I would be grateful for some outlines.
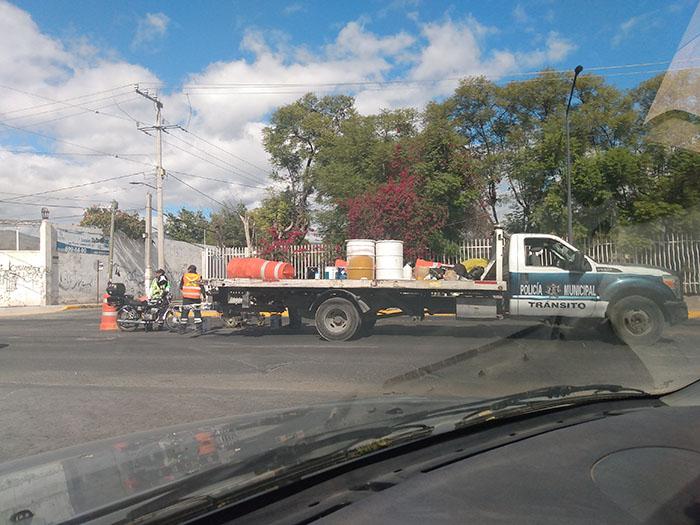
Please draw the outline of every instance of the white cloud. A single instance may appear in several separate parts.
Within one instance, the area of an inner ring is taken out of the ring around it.
[[[134,37],[132,41],[132,48],[145,48],[158,42],[164,38],[167,32],[170,22],[169,17],[161,12],[156,13],[148,13],[142,18],[138,22]]]
[[[293,15],[293,14],[304,11],[306,9],[304,5],[303,4],[299,2],[295,2],[288,5],[282,10],[282,13],[287,16]]]
[[[661,9],[657,9],[652,11],[638,15],[633,16],[625,20],[620,24],[617,32],[612,38],[611,43],[613,47],[618,47],[624,42],[639,34],[654,28],[663,26],[663,21],[659,18]]]
[[[340,56],[357,56],[362,57],[387,56],[392,56],[404,51],[415,42],[415,38],[404,32],[385,37],[379,37],[367,31],[358,22],[350,22],[342,28],[337,37],[335,43],[331,45],[328,49],[331,55]]]
[[[526,23],[529,21],[529,17],[526,12],[524,8],[521,4],[517,4],[512,13],[514,20],[519,23]]]
[[[290,87],[283,84],[316,84],[320,95],[329,92],[324,84],[365,82],[401,78],[417,83],[380,89],[375,86],[339,88],[355,95],[360,112],[405,106],[419,107],[432,98],[450,94],[457,80],[431,82],[478,74],[497,79],[526,67],[542,67],[564,59],[574,46],[552,32],[539,48],[526,50],[490,49],[486,42],[497,31],[472,19],[445,21],[419,24],[419,33],[376,34],[359,22],[349,22],[339,30],[335,39],[320,51],[295,46],[283,32],[247,30],[240,44],[247,58],[212,63],[200,71],[190,73],[185,85],[219,85],[216,89],[181,88],[161,93],[166,121],[184,124],[192,117],[188,129],[208,142],[201,141],[193,135],[174,130],[165,136],[164,168],[219,201],[242,200],[252,206],[265,194],[261,189],[233,185],[176,174],[181,172],[250,185],[268,185],[265,173],[269,167],[261,139],[265,122],[275,108],[298,99],[310,87]],[[0,0],[0,83],[59,101],[122,86],[121,89],[74,100],[74,106],[49,105],[18,113],[15,109],[47,104],[47,100],[0,88],[0,120],[14,119],[9,123],[101,151],[142,156],[128,157],[153,165],[154,139],[138,131],[132,118],[148,125],[154,121],[153,104],[134,93],[132,83],[153,90],[160,79],[146,68],[114,57],[86,42],[76,46],[45,35],[25,12]],[[30,193],[143,170],[149,173],[146,180],[152,180],[151,167],[107,157],[46,156],[3,152],[0,147],[0,199],[8,199],[9,191]],[[123,180],[87,187],[82,190],[34,197],[27,202],[70,204],[54,197],[84,199],[105,204],[115,197],[123,208],[141,208],[144,188]],[[13,149],[19,144],[62,153],[87,151],[75,147],[0,128],[0,146]],[[168,177],[166,184],[166,205],[213,208],[217,205]],[[37,216],[38,206],[2,205],[0,217]],[[86,112],[75,105],[99,110],[102,115]],[[224,87],[238,82],[249,87]],[[51,212],[68,215],[71,209]],[[168,21],[159,26],[166,34]]]

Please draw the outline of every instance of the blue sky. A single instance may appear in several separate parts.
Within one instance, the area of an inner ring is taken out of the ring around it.
[[[657,0],[603,0],[507,2],[494,0],[461,2],[433,0],[375,0],[352,2],[304,1],[124,1],[114,2],[87,0],[56,1],[30,0],[15,3],[29,12],[42,29],[51,35],[64,40],[85,37],[102,49],[114,51],[126,60],[145,65],[171,86],[180,84],[189,73],[202,70],[212,62],[251,58],[251,53],[241,49],[240,44],[246,32],[255,29],[284,44],[307,47],[313,53],[332,42],[346,22],[358,21],[375,34],[385,36],[401,32],[417,35],[420,23],[472,17],[482,24],[495,29],[486,39],[490,48],[524,49],[538,45],[548,32],[555,31],[577,47],[562,66],[601,66],[670,60],[697,4],[694,0],[661,1]],[[138,39],[139,24],[148,13],[159,13],[167,16],[167,28],[162,35],[141,25],[142,30],[154,37]],[[615,83],[625,86],[636,84],[637,76],[610,77]]]
[[[164,142],[164,167],[171,176],[166,181],[166,207],[172,210],[184,205],[209,211],[224,202],[242,201],[252,207],[265,195],[270,166],[260,137],[272,111],[309,91],[351,93],[361,114],[408,106],[420,109],[429,101],[448,97],[464,75],[485,75],[498,82],[528,78],[526,74],[546,68],[569,70],[582,63],[585,74],[604,74],[608,81],[627,89],[667,68],[698,5],[697,0],[479,1],[402,0],[342,2],[280,1],[91,1],[0,0],[0,167],[0,200],[0,217],[35,217],[41,206],[52,205],[69,213],[83,203],[107,204],[117,198],[122,208],[140,210],[145,188],[128,182],[153,180],[154,142],[136,126],[153,124],[153,104],[135,93],[134,83],[158,93],[164,103],[164,118],[187,128],[188,132],[172,130]],[[96,184],[74,189],[60,189],[88,181]]]

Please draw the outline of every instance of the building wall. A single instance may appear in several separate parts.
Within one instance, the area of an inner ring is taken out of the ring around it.
[[[43,264],[44,258],[41,251],[8,251],[0,251],[0,306],[35,306],[42,305],[46,292],[46,271]]]
[[[101,254],[59,252],[59,304],[91,303],[99,300],[98,296],[104,293],[108,276],[108,256]],[[145,267],[144,244],[142,240],[130,239],[119,231],[115,234],[113,282],[124,282],[128,294],[141,295],[145,290],[144,273]],[[170,279],[176,296],[179,279],[189,264],[200,266],[202,258],[202,250],[199,246],[177,241],[166,239],[165,244],[166,273]],[[157,260],[156,249],[151,249],[152,271],[156,270]],[[103,269],[98,272],[97,267],[98,262],[102,263]]]
[[[107,243],[100,230],[76,227],[54,228],[45,220],[40,227],[39,250],[0,250],[0,306],[34,306],[50,304],[74,304],[99,302],[108,282],[108,260]],[[145,265],[143,240],[130,239],[120,232],[116,232],[114,246],[114,268],[113,281],[124,283],[129,294],[142,295],[145,289],[144,275]],[[170,279],[175,297],[180,296],[177,289],[180,278],[190,263],[201,267],[203,250],[197,245],[166,239],[165,244],[166,273]],[[151,257],[153,270],[157,269],[157,259],[154,241]]]

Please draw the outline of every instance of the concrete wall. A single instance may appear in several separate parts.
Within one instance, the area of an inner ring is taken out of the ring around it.
[[[43,254],[39,251],[11,251],[0,251],[0,306],[41,306],[45,296],[45,269],[42,264]]]
[[[60,252],[59,257],[59,304],[93,303],[103,294],[108,278],[107,265],[109,256],[100,254],[78,253],[68,253]],[[129,238],[117,231],[114,247],[114,268],[113,281],[125,283],[128,293],[135,295],[143,294],[145,289],[144,276],[145,265],[144,241]],[[166,273],[171,281],[174,290],[176,291],[179,280],[189,264],[194,264],[199,267],[201,263],[203,250],[199,246],[177,241],[166,239],[165,244]],[[157,262],[156,250],[152,247],[152,268],[155,272]],[[103,269],[99,271],[99,288],[97,262],[103,263]]]
[[[66,228],[57,232],[47,221],[43,221],[40,228],[39,250],[10,250],[0,251],[0,306],[34,306],[50,304],[74,304],[99,302],[108,282],[108,255],[105,251],[104,238],[99,230],[75,227]],[[113,281],[125,283],[128,293],[142,295],[145,289],[144,274],[145,267],[144,241],[129,238],[117,231],[114,244],[114,268]],[[200,246],[166,239],[165,244],[166,273],[171,280],[175,296],[179,296],[177,289],[180,278],[190,264],[201,267],[203,250]],[[156,269],[157,259],[154,241],[151,254],[152,270]],[[61,251],[57,251],[57,238],[61,247]]]
[[[55,231],[47,221],[42,221],[40,228],[40,235],[39,250],[6,250],[0,251],[0,306],[32,306],[56,304],[58,297],[58,258],[55,245]]]

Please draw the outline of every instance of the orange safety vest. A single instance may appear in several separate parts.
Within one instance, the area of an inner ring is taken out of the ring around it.
[[[183,275],[182,286],[182,297],[190,299],[201,299],[201,291],[200,284],[201,276],[196,273],[187,273]]]

